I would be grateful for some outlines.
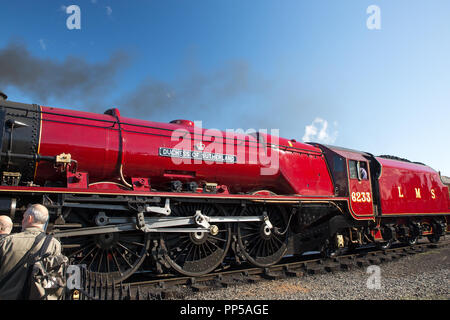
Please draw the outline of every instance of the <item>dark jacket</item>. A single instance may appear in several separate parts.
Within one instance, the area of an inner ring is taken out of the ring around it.
[[[36,237],[43,231],[38,228],[27,228],[23,232],[10,235],[0,240],[0,282],[5,276],[22,258],[29,250],[32,246]],[[25,263],[18,271],[11,275],[7,281],[0,289],[0,300],[15,300],[20,299],[27,275],[28,265]],[[61,244],[57,239],[53,238],[46,252],[48,252],[54,255],[61,253]],[[45,237],[33,250],[32,253],[35,253],[39,251],[44,241]]]

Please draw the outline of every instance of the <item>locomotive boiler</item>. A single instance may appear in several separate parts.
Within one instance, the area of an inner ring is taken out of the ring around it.
[[[287,255],[300,255],[306,251],[317,250],[328,257],[371,243],[386,248],[396,240],[412,244],[424,236],[434,243],[447,231],[450,212],[449,190],[438,173],[426,165],[388,156],[375,156],[369,153],[315,143],[301,143],[264,132],[235,132],[203,129],[197,122],[177,119],[167,124],[122,117],[118,109],[110,109],[101,114],[12,102],[3,97],[0,101],[1,184],[0,189],[0,209],[18,224],[24,211],[30,203],[43,203],[50,211],[48,231],[61,240],[64,252],[74,264],[85,264],[89,270],[120,282],[139,270],[153,273],[174,272],[190,276],[201,275],[234,263],[248,263],[261,267],[274,265]]]

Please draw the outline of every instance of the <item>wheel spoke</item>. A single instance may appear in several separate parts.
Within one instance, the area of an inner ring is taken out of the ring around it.
[[[77,263],[81,264],[93,251],[97,248],[95,247],[91,249],[88,254],[87,254]]]
[[[280,239],[279,239],[277,235],[275,235],[271,238],[281,244],[283,244],[283,241]]]
[[[102,265],[103,253],[104,253],[102,249],[101,251],[98,265],[97,272],[101,272],[100,271]]]
[[[201,259],[208,256],[207,252],[206,251],[205,245],[201,245],[200,244],[199,249],[200,254],[202,253],[202,250],[204,254],[203,258],[201,255],[200,256],[201,258]]]
[[[219,230],[217,235],[194,233],[175,233],[171,235],[166,233],[161,233],[160,241],[164,244],[168,252],[166,260],[175,271],[184,275],[191,276],[198,276],[209,272],[215,269],[224,259],[231,241],[231,228],[229,224],[225,223],[216,223]],[[215,204],[189,203],[180,203],[172,205],[172,217],[185,217],[194,215],[197,210],[207,216],[222,216],[226,215],[225,210]]]
[[[215,248],[220,249],[220,247],[216,245],[213,241],[209,241],[206,243],[212,244]]]
[[[128,241],[124,239],[123,239],[120,241],[128,244],[131,244],[136,246],[145,247],[145,244],[134,241]]]
[[[223,239],[215,236],[209,235],[209,237],[208,235],[209,239],[211,239],[225,243],[227,242],[227,239]]]
[[[92,262],[88,265],[88,269],[91,269],[91,267],[95,260],[100,250],[101,249],[98,249],[95,254],[91,261]]]
[[[73,257],[74,256],[75,256],[83,251],[87,248],[91,247],[91,246],[95,245],[94,243],[90,243],[84,246],[80,249],[74,252],[69,254],[68,257],[69,258]]]
[[[63,244],[72,245],[71,248],[67,248],[62,252],[71,259],[71,263],[82,264],[86,264],[87,270],[94,274],[99,274],[117,282],[123,281],[134,273],[140,266],[147,256],[147,252],[150,245],[150,239],[149,235],[141,232],[125,232],[121,233],[102,234],[76,239],[68,239],[67,242],[62,241]],[[79,244],[80,248],[73,248],[74,244]]]
[[[190,258],[189,257],[191,256],[191,253],[194,249],[195,245],[191,243],[189,245],[190,248],[186,257],[187,262],[188,261],[192,261],[188,259]]]
[[[125,255],[121,253],[118,249],[118,247],[116,250],[122,258],[128,265],[131,269],[133,266],[129,261],[130,260],[126,259]]]
[[[132,250],[131,250],[119,242],[117,242],[117,246],[118,245],[124,249],[125,250],[129,252],[138,258],[140,258],[140,257],[137,253]]]
[[[273,229],[269,231],[264,223],[238,223],[238,241],[244,255],[249,262],[259,267],[265,267],[276,263],[282,258],[287,246],[287,235],[280,235],[275,233]],[[281,230],[285,230],[286,224],[283,214],[279,208],[275,206],[254,205],[254,206],[247,206],[245,212],[240,212],[244,216],[250,216],[254,215],[259,216],[266,213],[272,225]]]
[[[253,232],[255,233],[251,233],[241,237],[243,239],[250,237],[254,237],[254,236],[259,234],[259,232]]]
[[[123,274],[121,270],[120,265],[117,260],[116,255],[113,253],[112,252],[112,256],[115,263],[117,267],[117,269],[121,275]],[[116,250],[114,249],[114,251],[118,251]]]
[[[111,271],[110,266],[109,251],[110,250],[106,250],[106,256],[107,270],[109,274]]]
[[[218,248],[214,243],[210,241],[206,241],[205,244],[206,248],[208,249],[210,253],[214,253],[215,250],[213,249],[211,249],[210,244],[214,245],[217,249]]]

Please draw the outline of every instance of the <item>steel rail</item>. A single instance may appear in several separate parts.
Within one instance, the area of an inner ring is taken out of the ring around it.
[[[360,249],[360,252],[338,256],[334,258],[317,258],[317,254],[303,260],[296,260],[291,257],[284,258],[280,263],[266,268],[252,267],[240,267],[228,270],[221,270],[201,276],[194,277],[167,275],[160,275],[151,280],[137,281],[122,283],[114,283],[97,275],[86,272],[85,279],[85,285],[82,289],[85,295],[76,292],[75,296],[82,299],[120,300],[125,299],[163,299],[180,297],[179,289],[182,285],[193,291],[204,291],[245,282],[255,282],[266,279],[273,280],[289,277],[298,277],[311,274],[350,270],[356,267],[361,267],[396,260],[404,256],[444,247],[450,245],[450,240],[445,240],[438,243],[422,243],[414,245],[399,245],[394,248],[383,250],[375,248]]]

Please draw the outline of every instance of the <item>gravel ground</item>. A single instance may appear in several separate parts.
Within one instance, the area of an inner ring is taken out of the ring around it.
[[[367,268],[355,268],[350,271],[346,271],[273,281],[264,281],[252,284],[242,284],[212,291],[190,294],[183,299],[190,300],[271,300],[361,300],[386,299],[390,300],[431,299],[450,300],[450,246],[404,257],[397,261],[390,262],[379,265],[381,289],[369,289],[367,285],[369,277],[374,278],[372,273],[366,273]],[[376,286],[377,282],[370,282]]]

